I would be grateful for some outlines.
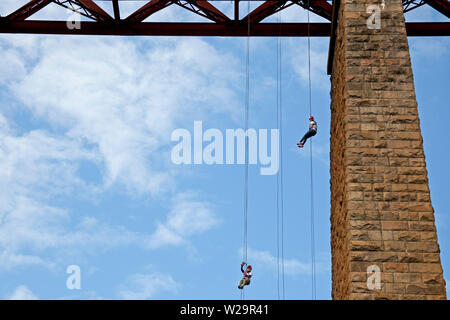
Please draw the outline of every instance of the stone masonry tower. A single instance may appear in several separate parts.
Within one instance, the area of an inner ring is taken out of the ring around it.
[[[340,5],[333,18],[336,22],[334,55],[332,60],[331,149],[331,205],[332,299],[446,299],[445,283],[440,258],[433,208],[431,202],[408,44],[401,0],[386,0],[384,6],[381,0],[341,0]],[[368,279],[376,279],[378,274],[381,280],[380,286],[367,286]],[[367,13],[368,7],[374,5],[375,14]],[[378,20],[376,15],[377,9],[380,15]],[[377,29],[376,22],[381,23]]]

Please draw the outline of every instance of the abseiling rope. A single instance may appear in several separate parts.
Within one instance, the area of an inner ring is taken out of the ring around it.
[[[312,299],[315,300],[316,298],[316,277],[315,254],[315,237],[314,214],[314,201],[313,168],[313,162],[312,158],[313,152],[313,146],[312,139],[310,139],[310,196],[310,214],[311,224],[310,228],[311,234],[311,277],[312,287],[311,285],[312,293]],[[308,26],[307,31],[308,35],[307,40],[308,50],[308,69],[309,109],[309,113],[311,117],[312,112],[311,75],[311,61],[310,26],[310,14],[309,10],[310,6],[310,1],[308,0],[307,19],[307,24]]]
[[[285,299],[285,281],[284,258],[284,207],[283,202],[284,198],[283,193],[283,153],[282,108],[282,57],[281,53],[282,53],[281,39],[279,35],[277,38],[277,48],[276,46],[277,56],[277,128],[279,129],[280,139],[280,167],[277,176],[277,293],[278,299]],[[281,12],[278,13],[277,22],[281,23]],[[280,281],[281,283],[281,295],[280,292]],[[281,252],[281,263],[280,260],[280,250]],[[281,274],[281,282],[280,279],[280,272]],[[281,234],[279,233],[281,228]]]
[[[249,148],[248,136],[246,134],[245,139],[245,167],[244,190],[244,236],[243,255],[243,259],[247,264],[248,252],[248,188],[248,184],[249,166],[248,162],[249,156],[248,154]],[[245,115],[245,132],[247,133],[249,125],[249,113],[250,91],[250,18],[248,18],[247,42],[246,59],[246,80]],[[241,292],[241,299],[244,300],[245,298],[245,285]],[[250,12],[250,1],[247,1],[248,17]]]

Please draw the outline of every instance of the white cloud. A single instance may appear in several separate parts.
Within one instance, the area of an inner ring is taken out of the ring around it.
[[[0,254],[1,258],[0,267],[7,268],[22,264],[44,265],[48,263],[38,256],[20,254],[20,250],[24,245],[40,250],[65,243],[61,239],[66,239],[64,225],[71,218],[66,210],[47,204],[48,200],[58,195],[67,194],[79,188],[86,188],[86,184],[77,176],[77,160],[95,160],[94,154],[82,148],[76,141],[64,138],[57,138],[43,131],[37,130],[22,134],[18,134],[12,130],[6,118],[0,112],[0,201],[2,205],[0,209]]]
[[[125,284],[119,287],[119,295],[122,299],[131,300],[142,300],[155,298],[163,292],[176,293],[180,289],[181,285],[177,282],[168,274],[154,272],[156,273],[144,274],[139,274],[141,273],[131,275],[127,280]]]
[[[7,270],[11,270],[14,268],[21,266],[38,266],[53,267],[52,263],[45,260],[38,256],[18,254],[7,249],[0,249],[0,269]]]
[[[29,288],[24,285],[19,285],[15,290],[8,298],[10,300],[38,300],[38,297],[32,293],[32,292]]]
[[[65,256],[81,252],[85,255],[102,252],[114,247],[123,246],[133,246],[152,249],[156,249],[163,246],[184,245],[190,252],[192,248],[189,241],[190,237],[207,231],[218,223],[218,221],[205,203],[184,201],[179,205],[186,204],[186,209],[179,211],[171,211],[165,224],[160,224],[152,234],[141,233],[132,231],[120,226],[112,226],[99,221],[93,217],[84,217],[79,224],[74,224],[73,218],[66,212],[56,208],[33,202],[29,199],[24,198],[17,201],[21,202],[18,207],[6,212],[2,212],[3,219],[0,225],[0,268],[9,270],[18,266],[37,265],[52,268]],[[22,250],[33,253],[28,255],[21,254]],[[54,249],[52,252],[47,249]]]
[[[272,271],[277,270],[278,262],[277,256],[272,255],[269,251],[249,249],[248,250],[248,263],[252,265],[256,273],[257,269],[264,269]],[[296,259],[290,258],[292,259],[284,258],[284,266],[285,274],[289,276],[304,275],[309,275],[311,272],[311,263],[303,262]],[[320,261],[316,261],[316,272],[320,273],[325,272],[329,272],[328,268],[328,264]],[[280,262],[281,264],[281,257]]]
[[[329,142],[324,145],[320,144],[316,142],[314,143],[313,141],[313,154],[312,152],[313,159],[315,159],[320,162],[327,167],[329,167],[329,152],[330,148],[329,147]],[[296,146],[290,147],[289,151],[290,151],[297,154],[304,159],[309,159],[310,157],[310,146],[311,140],[308,140],[308,141],[303,148],[299,148]]]
[[[81,250],[86,254],[98,250],[103,251],[113,247],[131,245],[149,248],[157,248],[163,245],[171,245],[188,244],[187,240],[190,236],[207,231],[219,221],[214,215],[210,204],[196,200],[194,195],[185,193],[174,196],[166,223],[159,225],[153,234],[133,232],[121,226],[111,226],[91,216],[77,218],[74,212],[47,203],[62,194],[67,195],[74,192],[85,192],[92,191],[77,175],[77,161],[84,159],[95,160],[96,154],[85,149],[75,140],[63,137],[59,139],[43,131],[33,131],[20,135],[14,132],[10,127],[7,119],[0,114],[0,201],[3,205],[0,209],[0,268],[9,269],[19,266],[39,265],[52,268],[63,252],[70,252]],[[46,254],[42,254],[48,249],[57,249]],[[22,253],[25,248],[27,254]]]
[[[0,201],[3,205],[0,209],[0,248],[6,250],[1,253],[3,257],[1,265],[15,265],[19,263],[32,264],[43,264],[43,260],[34,256],[25,256],[15,252],[24,246],[30,246],[40,250],[62,244],[61,239],[67,239],[64,235],[65,231],[63,227],[71,218],[67,211],[46,203],[51,199],[62,194],[68,195],[75,190],[89,188],[77,175],[78,161],[83,160],[95,160],[95,153],[86,150],[76,141],[62,137],[56,137],[40,130],[32,131],[21,135],[14,132],[4,116],[0,113]]]
[[[202,201],[197,201],[192,193],[183,193],[176,195],[172,201],[172,206],[165,223],[159,223],[157,229],[149,239],[147,246],[154,248],[167,245],[175,245],[186,244],[186,240],[187,238],[209,230],[218,224],[219,220],[215,215],[209,203]]]
[[[0,50],[7,58],[7,68],[0,68],[0,78],[7,78],[6,89],[25,105],[34,118],[45,123],[41,129],[28,131],[24,128],[19,132],[9,116],[21,106],[14,101],[1,106],[0,119],[0,254],[3,258],[0,267],[11,268],[20,265],[53,265],[60,253],[78,249],[86,253],[122,245],[134,245],[152,248],[168,245],[185,244],[190,251],[188,238],[208,230],[217,223],[210,206],[186,195],[173,196],[164,194],[169,190],[176,194],[176,185],[173,178],[177,173],[171,170],[169,145],[171,129],[196,119],[225,114],[232,118],[237,109],[235,89],[238,76],[235,59],[226,52],[220,52],[204,41],[197,39],[143,39],[136,41],[106,38],[14,36],[0,36]],[[123,187],[130,197],[153,195],[175,200],[166,221],[158,225],[153,233],[138,233],[121,226],[111,226],[97,218],[69,210],[55,201],[73,194],[80,197],[109,190],[113,186]],[[80,176],[79,167],[82,162],[88,162],[96,166],[103,179],[100,185],[91,185]]]
[[[24,3],[19,0],[4,0],[0,2],[0,14],[1,16],[5,16],[11,13],[20,7]]]
[[[26,72],[25,67],[23,60],[18,57],[16,51],[12,49],[5,49],[0,51],[1,56],[2,54],[2,58],[0,61],[0,85],[12,81],[23,78]]]
[[[196,114],[197,118],[220,114],[234,115],[237,105],[234,90],[236,79],[239,75],[232,57],[217,50],[205,42],[197,39],[157,40],[158,46],[145,51],[139,47],[151,44],[145,41],[139,43],[120,39],[97,38],[95,42],[86,38],[62,38],[45,37],[39,43],[40,59],[29,70],[25,77],[10,83],[10,89],[37,117],[46,119],[52,125],[65,131],[68,138],[85,142],[97,149],[105,168],[105,188],[117,183],[124,185],[133,194],[157,194],[173,186],[173,172],[169,170],[170,160],[167,149],[172,129]],[[11,63],[21,65],[20,61]]]
[[[76,140],[62,137],[58,139],[42,131],[34,131],[21,135],[14,132],[10,127],[6,118],[0,114],[0,201],[3,205],[0,209],[0,268],[9,269],[19,266],[29,265],[54,266],[54,257],[44,258],[38,255],[49,248],[58,249],[57,252],[66,251],[61,249],[83,249],[86,254],[98,249],[103,250],[117,246],[132,245],[156,248],[162,245],[178,245],[186,242],[188,237],[206,231],[218,223],[212,211],[210,204],[195,200],[193,194],[182,194],[175,196],[165,224],[160,224],[153,234],[142,234],[128,230],[123,227],[110,226],[94,217],[86,216],[78,220],[70,211],[46,203],[56,196],[73,192],[86,192],[90,189],[77,175],[77,161],[82,159],[96,160],[96,153],[85,150]],[[25,247],[33,253],[25,255],[21,253]]]
[[[311,85],[313,91],[319,89],[324,92],[329,92],[330,88],[330,81],[326,71],[327,71],[328,52],[329,42],[327,38],[311,38],[310,46],[311,72]],[[302,38],[298,39],[288,39],[286,47],[286,55],[290,61],[294,70],[300,78],[300,83],[306,88],[308,87],[309,79],[309,72],[308,51],[307,38]]]
[[[76,174],[77,166],[76,162],[83,160],[90,161],[97,161],[97,156],[94,151],[86,150],[79,141],[49,134],[41,130],[34,130],[21,135],[13,131],[6,118],[0,112],[0,183],[3,187],[0,197],[7,196],[5,202],[14,195],[30,196],[30,186],[36,187],[32,190],[34,196],[38,194],[48,196],[55,193],[63,193],[75,185],[85,185]]]
[[[423,59],[427,62],[442,58],[446,58],[450,49],[450,41],[445,38],[422,38],[420,37],[416,38],[412,37],[408,39],[410,47],[411,55],[413,63],[422,63],[421,59]],[[414,59],[416,56],[418,59],[416,62]]]

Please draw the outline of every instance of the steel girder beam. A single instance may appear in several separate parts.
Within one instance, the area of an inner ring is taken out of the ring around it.
[[[55,3],[70,10],[92,19],[96,21],[105,22],[115,20],[111,16],[100,7],[92,0],[51,0]]]
[[[177,1],[171,1],[188,10],[198,14],[211,20],[218,23],[228,21],[231,19],[225,15],[208,1],[202,0],[179,0]]]
[[[113,7],[114,17],[116,21],[120,21],[120,11],[119,4],[118,0],[112,0]]]
[[[71,0],[74,2],[78,2],[80,6],[84,7],[87,10],[94,16],[95,16],[101,21],[107,21],[112,20],[112,17],[100,7],[92,0],[81,0],[75,1],[77,0]]]
[[[107,29],[113,27],[117,30],[117,34],[133,34],[132,30],[136,30],[136,35],[164,34],[169,35],[217,35],[232,36],[247,35],[242,33],[243,28],[249,25],[245,22],[250,22],[251,35],[265,36],[270,35],[278,35],[282,28],[281,36],[296,36],[295,30],[299,31],[298,35],[302,35],[302,24],[287,24],[283,23],[277,24],[278,33],[271,29],[270,24],[259,25],[261,21],[273,14],[293,4],[297,4],[330,20],[334,9],[329,2],[322,0],[274,0],[266,1],[244,18],[239,20],[239,0],[234,0],[235,7],[234,20],[229,18],[207,1],[201,0],[150,0],[142,7],[125,19],[120,18],[119,4],[120,0],[111,0],[114,12],[113,18],[91,0],[32,0],[6,17],[0,19],[2,32],[15,32],[10,30],[15,30],[19,33],[27,32],[36,33],[73,33],[59,30],[59,25],[55,22],[48,25],[52,29],[47,32],[42,26],[44,22],[36,21],[32,25],[36,27],[39,32],[32,32],[30,28],[31,24],[4,24],[9,21],[23,21],[47,5],[53,2],[101,23],[109,24],[109,27],[102,24],[97,26],[87,25],[87,34],[92,34],[93,30],[99,30],[99,34],[115,34]],[[211,20],[219,25],[214,27],[207,23],[202,24],[164,23],[148,25],[137,25],[151,15],[174,3],[177,4]],[[438,35],[449,35],[448,24],[444,23],[417,23],[408,25],[409,35],[421,35],[425,36]],[[403,0],[405,11],[411,10],[426,3],[438,10],[445,15],[449,17],[450,5],[448,0]],[[323,28],[313,24],[311,28],[316,30],[311,30],[311,36],[323,36]],[[154,29],[159,25],[163,28],[160,33]],[[336,4],[340,2],[336,0],[332,2]],[[185,27],[187,30],[176,29]],[[205,28],[204,32],[200,28]]]
[[[425,4],[429,5],[441,13],[445,15],[450,18],[450,2],[447,0],[403,0],[404,12],[408,12],[421,6]],[[309,0],[309,7],[308,4],[308,0],[292,0],[302,7],[311,11],[331,21],[332,15],[332,6],[329,2],[322,0]]]
[[[258,23],[270,16],[281,10],[286,8],[293,4],[293,2],[287,3],[289,1],[265,1],[265,2],[255,9],[242,19],[242,20],[246,21],[250,20],[250,23]]]
[[[332,74],[332,71],[334,55],[336,42],[337,33],[337,28],[338,16],[340,5],[340,0],[336,0],[333,2],[332,13],[331,28],[329,46],[327,66],[327,74],[330,75]]]
[[[450,22],[422,22],[416,23],[410,22],[412,23],[406,23],[407,36],[450,36]]]
[[[215,22],[219,22],[231,21],[228,17],[210,3],[212,1],[198,0],[151,0],[141,8],[129,16],[126,20],[134,22],[142,21],[154,13],[168,6],[174,2],[184,8],[196,13]],[[63,6],[71,10],[97,21],[109,21],[113,19],[93,1],[93,0],[33,0],[9,15],[9,19],[20,19],[24,20],[33,14],[52,2]],[[319,0],[272,0],[266,1],[247,16],[240,21],[245,20],[250,17],[252,23],[260,22],[276,12],[288,7],[294,3],[331,21],[332,9],[331,1]],[[446,16],[450,18],[450,2],[447,0],[403,0],[404,12],[408,12],[421,6],[427,4]],[[114,12],[114,20],[120,21],[119,0],[111,0]],[[239,20],[239,0],[234,0],[235,8],[235,21]]]
[[[292,0],[292,2],[330,21],[332,17],[332,10],[333,6],[328,1],[322,0]],[[412,10],[427,4],[448,17],[450,17],[450,2],[447,0],[403,0],[404,12],[408,12]],[[270,11],[270,8],[275,7],[280,7],[288,1],[267,1],[252,12],[250,16],[255,18],[255,22],[261,21],[268,16],[276,12],[275,10]],[[288,5],[284,7],[290,6]]]
[[[215,22],[224,22],[230,20],[227,16],[207,1],[187,0],[184,1],[180,0],[152,0],[139,9],[124,20],[131,22],[142,22],[151,15],[158,11],[159,11],[172,4],[176,4],[184,8],[202,16],[211,20]]]
[[[415,9],[419,7],[424,5],[425,3],[425,1],[423,0],[403,0],[403,8],[405,13]]]
[[[222,36],[226,37],[247,36],[248,31],[247,24],[221,23],[155,23],[151,22],[114,24],[99,22],[81,22],[81,28],[72,30],[67,27],[66,22],[60,21],[10,21],[3,18],[0,22],[0,33],[39,34],[108,35],[135,36]],[[308,35],[308,23],[258,23],[251,26],[249,36],[270,36],[299,37]],[[450,36],[450,23],[441,22],[439,23],[406,23],[408,36]],[[311,37],[330,37],[331,23],[311,23],[309,28]]]
[[[69,29],[64,21],[19,21],[17,22],[0,22],[0,33],[16,33],[49,34],[98,35],[144,36],[222,36],[227,37],[244,36],[248,36],[248,26],[244,23],[185,23],[161,23],[153,22],[125,23],[117,24],[94,22],[81,22],[80,29]],[[291,37],[302,36],[307,36],[308,32],[308,23],[258,23],[251,26],[249,36],[287,36]],[[312,23],[310,26],[310,35],[317,37],[328,37],[330,33],[330,23]]]
[[[32,0],[17,10],[7,16],[6,18],[10,20],[15,20],[17,21],[24,20],[35,13],[43,8],[52,2],[52,0]]]
[[[446,0],[424,0],[428,5],[432,7],[436,10],[443,14],[449,18],[450,18],[450,1]]]
[[[172,1],[168,0],[151,0],[146,4],[136,11],[128,16],[125,20],[128,22],[141,22],[143,21],[151,15],[158,11],[163,9],[168,6],[172,4]]]
[[[330,21],[332,20],[332,10],[333,6],[331,4],[324,0],[296,0],[292,2],[294,2],[304,8]]]

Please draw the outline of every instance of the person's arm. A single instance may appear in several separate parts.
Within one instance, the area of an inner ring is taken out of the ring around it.
[[[243,268],[245,264],[245,262],[242,262],[241,265],[241,272],[244,273],[245,273],[244,269]]]

